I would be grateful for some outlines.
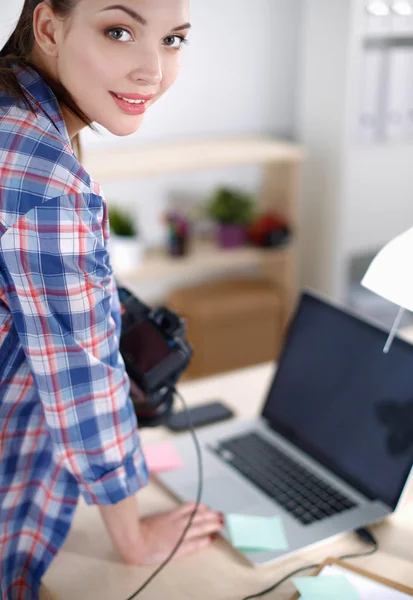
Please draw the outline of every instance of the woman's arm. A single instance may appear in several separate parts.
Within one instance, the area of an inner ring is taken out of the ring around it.
[[[114,504],[134,495],[147,483],[148,475],[137,429],[136,417],[129,393],[129,381],[119,351],[119,336],[113,314],[113,278],[102,229],[103,199],[93,194],[75,193],[44,201],[36,205],[9,227],[0,240],[0,267],[5,280],[6,298],[37,390],[53,445],[53,453],[57,464],[73,475],[87,504]]]
[[[138,503],[135,496],[131,496],[114,505],[105,505],[99,506],[100,513],[112,542],[126,563],[131,562],[131,558],[139,559],[142,543],[139,519],[139,512]]]
[[[180,538],[188,523],[195,506],[194,504],[186,504],[168,512],[159,513],[140,519],[138,505],[136,497],[129,497],[116,504],[99,506],[101,515],[113,544],[125,562],[132,565],[157,565],[164,561],[170,554]],[[176,555],[180,557],[206,547],[211,543],[215,534],[219,532],[223,525],[224,521],[223,515],[201,504],[186,536]]]

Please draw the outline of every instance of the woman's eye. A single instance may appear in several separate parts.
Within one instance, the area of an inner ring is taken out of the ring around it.
[[[188,43],[188,41],[183,36],[177,35],[173,35],[171,36],[167,36],[164,40],[165,45],[168,47],[176,49],[181,49],[182,45]]]
[[[130,32],[125,29],[121,28],[116,28],[108,30],[107,30],[106,34],[110,36],[113,40],[118,41],[125,42],[130,41],[133,39],[131,34],[130,33]],[[126,39],[124,34],[130,38],[131,39]]]

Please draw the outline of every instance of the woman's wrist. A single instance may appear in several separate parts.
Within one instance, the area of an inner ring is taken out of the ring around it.
[[[120,554],[125,562],[137,564],[143,551],[143,539],[140,525],[139,510],[136,497],[132,496],[114,505],[103,505],[99,507],[104,523],[113,544]]]

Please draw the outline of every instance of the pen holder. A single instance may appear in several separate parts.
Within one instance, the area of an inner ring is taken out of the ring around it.
[[[184,256],[188,253],[189,241],[189,223],[187,218],[177,213],[169,213],[164,217],[168,228],[167,243],[167,251],[170,256],[175,257],[180,257]]]

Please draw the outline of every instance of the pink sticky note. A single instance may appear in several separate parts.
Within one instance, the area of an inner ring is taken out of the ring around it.
[[[162,443],[151,445],[144,447],[144,453],[147,465],[150,473],[156,473],[164,471],[176,470],[182,468],[183,464],[182,460],[171,442]]]

